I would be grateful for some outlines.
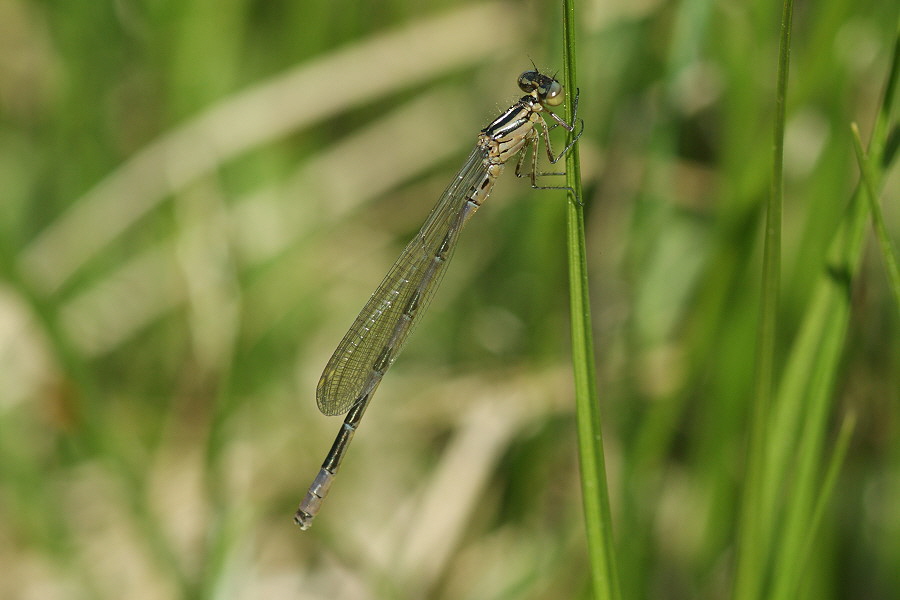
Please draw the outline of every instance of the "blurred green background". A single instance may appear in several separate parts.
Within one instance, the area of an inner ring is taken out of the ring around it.
[[[508,173],[467,228],[443,288],[378,392],[316,526],[302,535],[290,520],[340,424],[317,413],[313,393],[323,365],[362,305],[461,164],[480,129],[518,97],[515,78],[533,62],[551,72],[561,66],[561,6],[542,2],[156,0],[0,0],[0,223],[4,275],[0,295],[0,593],[3,598],[580,598],[589,593],[572,401],[562,192],[536,192]],[[775,2],[609,1],[578,4],[580,114],[587,125],[581,143],[599,385],[622,591],[627,598],[724,598],[729,596],[754,372],[763,206],[769,191],[780,6]],[[779,372],[788,356],[858,178],[848,124],[857,120],[867,141],[886,80],[899,17],[896,1],[824,0],[796,6],[785,155],[784,263],[778,334]],[[898,598],[900,591],[900,326],[877,250],[870,238],[850,292],[851,317],[834,381],[823,453],[848,414],[857,419],[849,451],[811,547],[803,598]],[[881,194],[891,237],[900,240],[899,180],[895,172]]]

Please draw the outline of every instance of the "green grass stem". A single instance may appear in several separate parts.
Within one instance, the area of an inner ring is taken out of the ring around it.
[[[784,187],[783,169],[784,153],[785,113],[790,56],[793,7],[793,0],[785,0],[782,13],[777,75],[774,123],[774,150],[771,186],[765,213],[762,288],[756,352],[756,370],[747,464],[748,475],[744,484],[740,516],[740,534],[738,542],[735,596],[736,600],[753,600],[759,597],[771,533],[766,527],[772,520],[763,502],[765,454],[768,443],[769,422],[775,376],[774,368],[781,271],[781,235]]]
[[[879,182],[882,176],[876,172],[875,166],[866,154],[862,144],[858,127],[855,123],[851,123],[851,130],[854,147],[861,173],[869,208],[872,214],[872,220],[876,238],[881,252],[888,278],[890,289],[893,295],[897,312],[900,316],[900,271],[896,255],[885,225],[884,219],[879,200]]]
[[[615,600],[619,598],[619,589],[615,558],[615,542],[613,533],[603,447],[594,354],[585,240],[585,231],[583,207],[584,195],[582,187],[578,144],[566,155],[566,183],[572,191],[567,206],[567,253],[569,269],[571,336],[581,480],[585,525],[592,576],[594,598],[598,600]],[[564,39],[564,84],[572,95],[577,91],[575,29],[576,25],[574,1],[565,0],[563,17]],[[566,120],[572,123],[574,107],[570,101],[566,106]]]

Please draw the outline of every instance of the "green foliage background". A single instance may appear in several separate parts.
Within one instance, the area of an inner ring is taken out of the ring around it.
[[[574,598],[587,596],[590,585],[575,451],[564,236],[565,194],[535,192],[508,174],[468,227],[439,296],[380,389],[314,529],[301,535],[290,519],[339,425],[317,413],[313,396],[318,375],[346,328],[463,160],[480,128],[516,99],[515,77],[533,61],[550,72],[561,66],[561,9],[554,2],[490,2],[175,0],[1,0],[0,5],[0,449],[0,596],[12,598]],[[763,206],[770,189],[780,5],[766,2],[613,2],[578,5],[579,111],[587,126],[580,145],[600,396],[620,584],[624,598],[723,598],[732,596],[758,325]],[[895,1],[825,0],[795,7],[786,132],[782,283],[774,364],[780,381],[823,276],[844,285],[851,312],[838,363],[827,374],[826,409],[813,488],[798,490],[800,463],[773,483],[782,519],[809,489],[822,499],[821,516],[802,540],[795,598],[900,598],[900,324],[878,249],[869,238],[857,272],[834,271],[827,257],[859,179],[848,124],[856,120],[868,141],[890,67],[899,20]],[[897,168],[888,169],[881,194],[889,237],[900,240]],[[823,484],[841,429],[854,426],[832,492]],[[776,535],[763,555],[774,575],[759,585],[778,590],[780,557],[789,544]]]

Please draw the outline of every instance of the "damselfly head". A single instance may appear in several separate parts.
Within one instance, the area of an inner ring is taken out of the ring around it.
[[[538,100],[544,105],[553,106],[560,105],[563,101],[565,96],[563,87],[555,78],[543,74],[536,70],[530,70],[521,74],[518,80],[518,84],[521,89],[527,93],[536,92]]]

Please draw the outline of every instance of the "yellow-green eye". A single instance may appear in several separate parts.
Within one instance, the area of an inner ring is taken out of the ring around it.
[[[559,82],[554,79],[550,84],[550,86],[540,94],[542,103],[552,106],[556,106],[561,104],[564,98],[564,88]]]

